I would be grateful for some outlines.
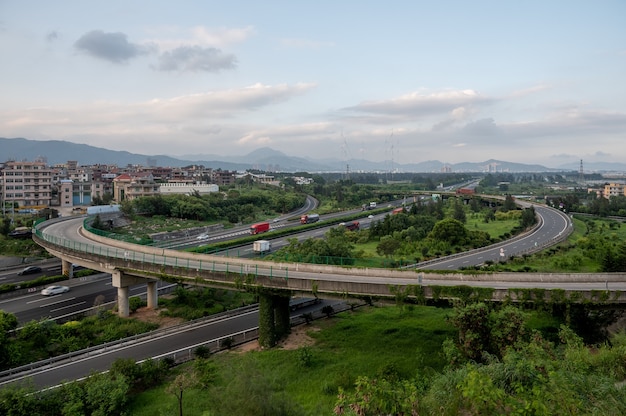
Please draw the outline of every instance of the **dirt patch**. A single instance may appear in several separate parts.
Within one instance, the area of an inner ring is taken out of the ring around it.
[[[293,328],[290,334],[286,339],[282,340],[277,344],[276,348],[288,350],[294,350],[306,346],[312,346],[316,341],[307,334],[310,332],[315,332],[321,330],[317,327],[309,325],[300,325]],[[252,341],[247,343],[246,343],[232,349],[233,352],[242,353],[253,351],[260,351],[261,349],[257,341]]]
[[[185,321],[181,318],[160,316],[160,311],[158,310],[150,309],[146,307],[143,307],[138,309],[133,313],[129,317],[146,322],[159,324],[159,328],[165,328],[173,326],[183,323]]]

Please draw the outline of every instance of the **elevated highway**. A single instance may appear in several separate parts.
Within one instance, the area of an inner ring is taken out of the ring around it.
[[[582,300],[600,296],[607,301],[621,303],[626,301],[626,273],[606,273],[602,274],[576,273],[501,273],[473,274],[454,272],[446,272],[339,267],[325,265],[294,263],[276,263],[249,259],[227,258],[205,254],[190,253],[126,243],[91,234],[82,227],[83,218],[75,218],[64,221],[43,223],[37,227],[33,239],[53,255],[68,263],[78,263],[90,268],[113,274],[114,285],[118,288],[119,311],[121,315],[128,315],[127,308],[122,303],[126,297],[125,288],[136,283],[163,280],[184,282],[199,285],[214,285],[236,289],[266,289],[326,297],[397,298],[399,291],[411,296],[431,298],[435,295],[432,286],[454,286],[461,285],[480,288],[492,288],[492,300],[509,299],[518,300],[513,289],[540,289],[582,293]],[[561,224],[541,237],[541,247],[567,231]],[[149,285],[148,306],[157,306],[156,290],[151,294]],[[549,222],[557,222],[557,217],[543,216],[544,227]],[[503,252],[498,247],[489,249],[499,253]],[[535,248],[534,243],[527,250]]]

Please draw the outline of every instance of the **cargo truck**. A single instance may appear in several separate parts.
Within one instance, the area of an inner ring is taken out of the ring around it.
[[[271,251],[271,242],[267,240],[258,240],[253,242],[253,252],[259,254],[263,254],[267,253]]]
[[[301,216],[300,221],[301,224],[308,224],[317,222],[320,219],[319,214],[306,214]]]
[[[351,231],[355,231],[359,230],[360,225],[358,221],[352,221],[350,222],[344,223],[340,223],[340,225],[344,226],[347,230]]]
[[[268,222],[261,222],[263,223],[259,223],[253,224],[250,228],[250,234],[254,235],[269,231],[270,229],[270,223]]]

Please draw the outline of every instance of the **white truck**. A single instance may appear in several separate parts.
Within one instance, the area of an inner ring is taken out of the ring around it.
[[[269,253],[271,250],[271,242],[267,240],[258,240],[253,242],[253,252],[258,254],[262,254]]]

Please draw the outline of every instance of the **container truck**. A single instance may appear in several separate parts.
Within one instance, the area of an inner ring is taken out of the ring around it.
[[[343,225],[347,230],[352,231],[358,231],[360,226],[358,221],[350,221],[352,222],[342,223],[339,225]]]
[[[308,224],[317,222],[320,219],[319,214],[306,214],[301,216],[300,221],[301,224]]]
[[[271,242],[267,240],[258,240],[253,242],[253,252],[259,254],[263,254],[267,253],[271,251]]]
[[[255,235],[261,233],[266,232],[270,230],[270,223],[268,222],[261,222],[263,223],[259,223],[253,224],[250,228],[250,234]]]

